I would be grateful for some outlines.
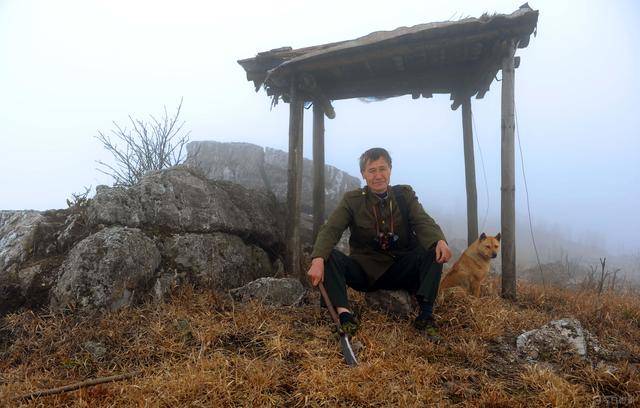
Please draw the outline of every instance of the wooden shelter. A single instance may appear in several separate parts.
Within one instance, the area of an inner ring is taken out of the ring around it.
[[[248,81],[253,81],[256,91],[263,87],[275,105],[281,99],[290,105],[289,136],[287,248],[286,268],[305,280],[301,267],[300,222],[303,150],[303,110],[305,103],[313,103],[314,235],[324,221],[324,116],[333,119],[337,115],[330,101],[353,98],[387,98],[404,95],[428,98],[437,93],[450,94],[454,111],[462,105],[462,117],[467,198],[468,242],[474,242],[478,236],[476,186],[472,128],[471,97],[482,98],[489,89],[498,72],[502,70],[501,154],[502,178],[501,212],[503,297],[515,297],[515,240],[514,113],[514,72],[519,64],[519,57],[515,57],[516,50],[527,46],[537,26],[538,12],[525,4],[511,14],[496,14],[453,21],[430,23],[387,31],[378,31],[357,39],[295,49],[285,47],[258,53],[255,57],[237,61],[245,69]]]

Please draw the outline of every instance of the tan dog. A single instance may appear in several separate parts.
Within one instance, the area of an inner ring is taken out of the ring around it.
[[[481,284],[487,275],[490,269],[490,260],[496,257],[500,247],[500,232],[494,237],[488,236],[483,232],[478,239],[466,249],[441,282],[440,288],[441,294],[446,288],[457,287],[462,287],[475,296],[479,297]]]

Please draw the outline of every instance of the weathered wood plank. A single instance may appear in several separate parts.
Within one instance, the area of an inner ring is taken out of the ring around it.
[[[478,222],[477,199],[476,177],[475,170],[473,135],[472,118],[472,113],[470,97],[465,97],[462,103],[462,119],[465,169],[467,205],[468,246],[477,240],[478,236]]]
[[[275,69],[274,75],[281,77],[286,76],[293,72],[309,72],[327,69],[337,66],[356,64],[361,64],[368,60],[372,60],[384,58],[391,58],[398,55],[408,56],[432,50],[437,52],[436,58],[442,63],[446,62],[446,55],[445,48],[449,49],[462,46],[467,44],[487,41],[492,42],[504,37],[518,38],[528,33],[528,28],[515,26],[506,31],[502,30],[488,30],[465,36],[435,38],[427,40],[423,38],[415,38],[410,41],[406,39],[373,44],[361,49],[348,50],[327,54],[319,54],[311,58],[291,64],[285,64]]]
[[[303,123],[304,101],[298,95],[295,81],[291,82],[290,93],[289,144],[288,169],[287,204],[288,210],[286,228],[286,269],[293,276],[298,276],[302,282],[306,284],[307,280],[301,268],[301,254],[300,225],[302,182],[303,148]]]
[[[510,49],[503,61],[502,68],[501,120],[501,226],[502,282],[502,297],[515,300],[516,294],[516,257],[515,234],[515,159],[514,140],[515,128],[514,105],[514,89],[515,75],[514,60],[515,48],[514,44],[510,44]]]
[[[314,243],[320,229],[324,222],[325,218],[325,160],[324,137],[325,128],[324,125],[324,110],[321,106],[314,103],[313,108],[313,235]]]

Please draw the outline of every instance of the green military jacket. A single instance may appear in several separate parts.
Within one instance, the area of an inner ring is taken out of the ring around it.
[[[412,188],[402,184],[401,189],[407,205],[409,232],[402,218],[401,211],[391,188],[388,197],[381,206],[381,199],[366,187],[345,193],[340,203],[319,231],[311,258],[321,257],[326,261],[346,228],[350,229],[351,236],[349,241],[351,258],[360,264],[372,285],[391,266],[396,258],[408,252],[415,247],[415,238],[423,248],[429,249],[440,240],[445,240],[444,234],[439,226],[424,210]],[[399,238],[398,244],[394,249],[387,251],[380,250],[375,240],[377,231],[388,232],[393,218],[393,231]],[[411,235],[415,231],[415,237]]]

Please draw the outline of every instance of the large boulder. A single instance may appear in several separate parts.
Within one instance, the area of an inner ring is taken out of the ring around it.
[[[265,148],[264,171],[271,190],[282,202],[286,199],[288,178],[287,176],[288,168],[288,153],[281,150],[269,148]],[[325,207],[328,215],[336,208],[344,193],[355,189],[360,188],[360,180],[330,165],[325,165]],[[302,210],[310,215],[313,211],[313,162],[307,158],[303,159],[302,186]]]
[[[287,186],[288,153],[277,149],[265,148],[249,143],[225,143],[213,141],[194,141],[187,144],[187,155],[186,164],[199,168],[211,179],[232,181],[253,189],[261,189],[272,192],[280,202],[286,202]],[[360,187],[360,180],[332,166],[325,165],[325,207],[328,214],[334,210],[345,192],[355,189]],[[302,188],[302,211],[307,214],[312,214],[313,202],[312,196],[313,188],[312,160],[303,159]]]
[[[144,229],[156,234],[185,233],[204,233],[223,232],[239,236],[246,240],[256,243],[266,249],[276,251],[282,248],[282,223],[275,200],[269,194],[251,190],[234,183],[208,180],[187,167],[177,167],[169,170],[156,171],[144,177],[140,183],[129,188],[98,186],[96,195],[88,206],[88,218],[90,226],[109,225],[120,225]]]
[[[185,163],[202,170],[209,179],[230,181],[254,189],[270,190],[270,183],[264,171],[265,161],[264,149],[260,146],[248,143],[224,143],[212,141],[198,141],[187,144],[187,158]]]
[[[112,310],[131,305],[140,300],[152,286],[161,260],[161,254],[153,241],[138,229],[115,226],[103,229],[79,242],[69,253],[61,267],[59,278],[52,291],[51,306],[55,309],[62,309],[69,307],[73,309],[92,310],[108,309]]]
[[[273,276],[276,272],[276,267],[266,252],[261,248],[255,245],[245,243],[240,237],[223,233],[203,234],[175,234],[164,240],[162,253],[166,263],[166,269],[171,271],[174,275],[179,275],[184,279],[199,287],[221,289],[231,289],[245,284],[260,277]]]
[[[64,230],[65,221],[72,210],[52,210],[43,212],[27,210],[29,211],[0,211],[0,316],[22,307],[34,308],[48,304],[48,293],[54,282],[57,274],[57,269],[62,261],[62,254],[65,243],[64,239],[60,239],[60,232]],[[68,231],[68,236],[79,233],[78,227]]]

